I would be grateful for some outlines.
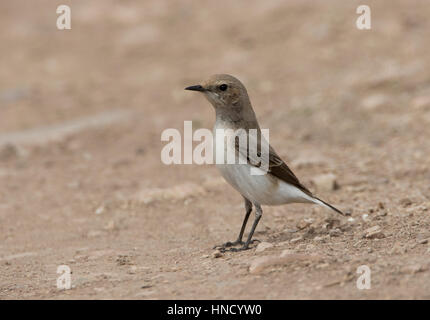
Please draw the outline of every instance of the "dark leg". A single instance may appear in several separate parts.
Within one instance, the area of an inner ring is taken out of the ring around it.
[[[252,212],[252,204],[249,200],[245,198],[245,206],[246,212],[241,229],[238,238],[235,242],[235,244],[243,244],[242,240],[243,236],[247,223],[249,217],[251,212]]]
[[[254,204],[256,209],[255,219],[250,232],[248,236],[247,240],[244,245],[240,248],[238,249],[232,248],[231,251],[236,251],[245,250],[249,249],[249,245],[251,242],[252,237],[257,226],[261,218],[262,214],[262,210],[260,205],[256,204]]]
[[[248,199],[244,198],[245,202],[245,206],[246,212],[242,225],[239,235],[236,241],[232,242],[227,242],[220,246],[216,246],[213,248],[219,248],[224,249],[227,247],[234,246],[240,244],[244,244],[242,240],[243,236],[247,223],[249,217],[251,212],[252,212],[252,204]]]

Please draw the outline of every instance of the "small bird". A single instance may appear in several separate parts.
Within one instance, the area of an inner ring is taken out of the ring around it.
[[[306,203],[317,204],[335,211],[340,214],[345,215],[343,212],[313,195],[300,181],[269,144],[268,149],[268,169],[266,174],[251,175],[251,168],[259,168],[257,159],[251,156],[249,151],[239,147],[237,139],[231,139],[224,143],[225,140],[223,136],[224,151],[238,153],[242,160],[234,163],[216,163],[216,166],[226,181],[241,194],[245,202],[245,215],[239,235],[235,242],[227,242],[217,247],[224,251],[229,247],[231,251],[249,250],[254,232],[263,214],[261,205],[279,205],[291,203]],[[225,74],[217,74],[200,84],[187,87],[184,89],[201,92],[214,107],[216,115],[216,121],[214,127],[214,133],[219,129],[234,131],[242,129],[249,138],[252,128],[259,138],[258,144],[261,148],[262,133],[245,87],[236,77]],[[243,236],[253,204],[255,208],[255,219],[246,242],[242,241]],[[220,143],[217,137],[214,141],[214,151],[217,151],[216,145]],[[240,244],[241,248],[233,248]]]

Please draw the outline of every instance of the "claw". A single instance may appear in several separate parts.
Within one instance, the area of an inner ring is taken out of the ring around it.
[[[249,246],[245,246],[245,245],[239,248],[231,248],[228,250],[232,252],[236,252],[248,250],[251,248]]]
[[[246,250],[251,249],[250,244],[254,244],[256,242],[261,242],[261,241],[257,239],[253,239],[248,245],[245,245],[245,242],[236,240],[237,241],[231,242],[227,242],[221,245],[214,246],[213,250],[214,249],[216,249],[223,253],[227,252],[228,251],[233,252],[237,252]],[[238,245],[242,245],[242,247],[238,248],[236,248],[234,247]]]
[[[229,241],[221,245],[217,245],[212,248],[215,249],[216,249],[223,253],[224,253],[227,251],[233,252],[237,252],[246,250],[251,249],[248,244],[246,247],[245,242],[237,240],[233,242],[231,242]],[[249,244],[253,244],[256,242],[261,242],[261,241],[257,239],[252,239]],[[238,248],[233,248],[238,245],[242,245],[242,247]]]
[[[245,242],[236,240],[237,241],[231,242],[229,241],[221,245],[217,245],[212,248],[226,251],[225,250],[226,248],[235,246],[240,245],[244,245],[244,243]]]

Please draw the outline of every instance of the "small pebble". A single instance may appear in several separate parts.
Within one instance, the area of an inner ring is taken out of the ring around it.
[[[385,236],[380,226],[373,226],[375,227],[368,228],[365,232],[364,237],[370,239],[380,239],[385,237]]]
[[[400,204],[404,207],[410,206],[412,203],[411,199],[407,198],[404,198],[400,200]]]
[[[262,252],[269,248],[273,247],[273,244],[272,244],[268,242],[261,242],[261,244],[260,242],[256,248],[256,251],[257,253]]]
[[[329,231],[329,235],[332,237],[337,237],[341,235],[342,233],[342,231],[338,228],[334,229]]]
[[[421,241],[420,239],[418,243],[421,244],[427,244],[428,243],[428,239],[421,239]]]
[[[105,207],[103,206],[101,206],[97,208],[95,212],[95,214],[100,215],[98,214],[102,214],[105,210]]]
[[[302,236],[301,236],[294,238],[290,240],[290,243],[296,243],[302,240],[303,239]]]
[[[218,258],[223,256],[223,254],[218,250],[217,250],[213,252],[211,256],[213,257],[211,258]]]

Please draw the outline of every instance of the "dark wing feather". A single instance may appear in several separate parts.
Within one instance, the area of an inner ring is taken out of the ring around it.
[[[342,215],[346,215],[343,212],[324,201],[320,199],[315,197],[304,185],[302,185],[298,179],[291,170],[284,162],[276,153],[273,148],[269,144],[269,167],[267,173],[287,183],[296,187],[311,197],[319,201],[324,205]],[[256,154],[258,158],[251,159],[255,157],[253,152],[250,155],[248,147],[245,149],[239,148],[239,142],[240,141],[236,140],[235,147],[236,151],[245,156],[249,164],[255,167],[260,168],[263,170],[260,159],[261,157],[261,152],[259,152],[261,144],[257,143],[258,146]]]
[[[280,157],[279,157],[271,146],[269,146],[269,163],[268,174],[270,174],[285,182],[290,184],[298,188],[309,196],[313,197],[312,193],[303,185],[300,182],[296,176]],[[255,167],[260,167],[259,159],[250,159],[249,149],[244,150],[241,148],[239,148],[239,141],[236,139],[235,143],[236,151],[243,154],[243,156],[246,151],[246,157],[249,164]],[[258,149],[257,156],[261,158],[260,147],[260,141],[257,141]]]
[[[276,177],[285,182],[297,187],[309,196],[313,197],[312,193],[303,185],[300,182],[296,176],[280,157],[275,152],[272,147],[270,147],[269,158],[269,168],[268,173]]]

